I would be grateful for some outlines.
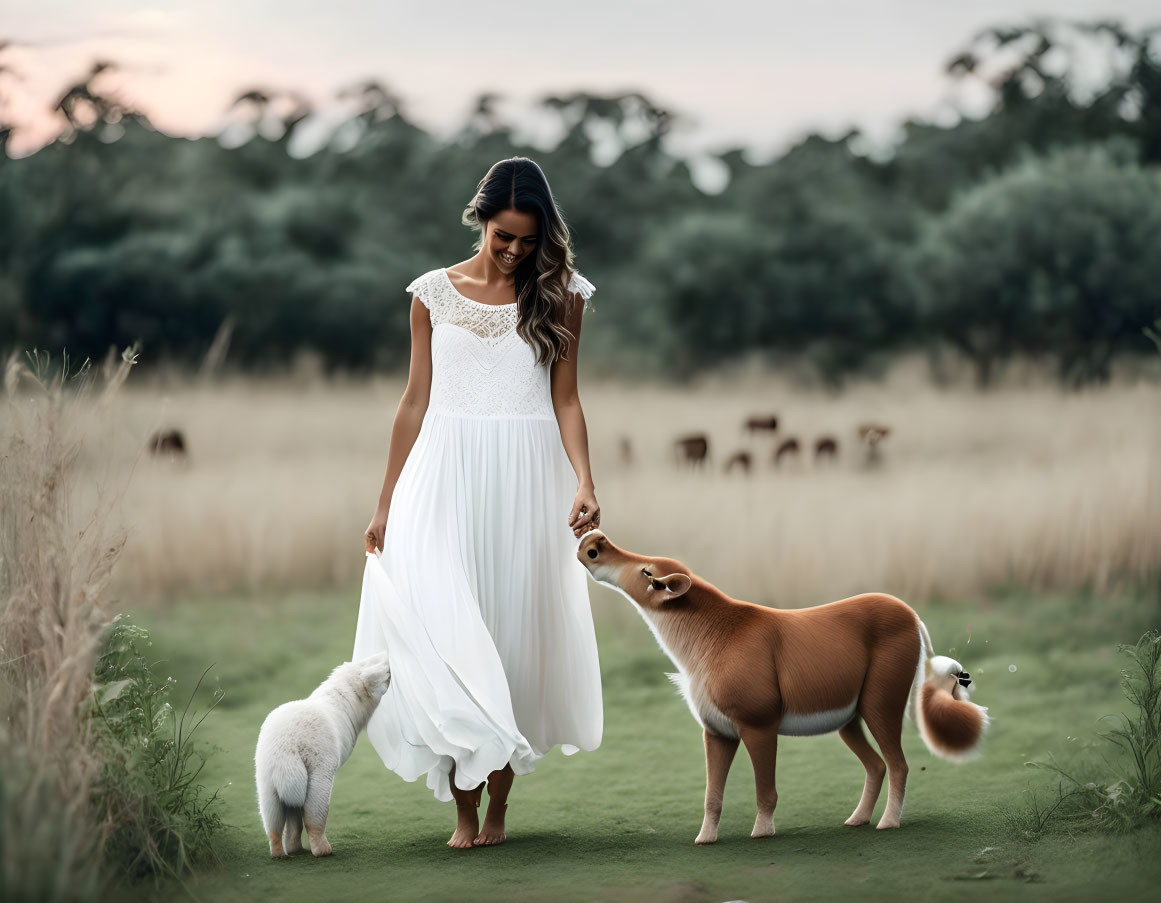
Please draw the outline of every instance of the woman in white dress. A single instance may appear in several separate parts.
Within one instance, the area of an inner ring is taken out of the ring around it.
[[[569,234],[541,168],[528,158],[516,157],[496,163],[483,178],[462,219],[480,233],[475,256],[451,267],[429,271],[411,282],[411,361],[407,386],[395,416],[382,492],[365,537],[367,556],[353,655],[355,659],[388,650],[393,682],[368,725],[368,737],[388,768],[410,781],[425,773],[437,799],[457,801],[457,827],[448,844],[460,848],[504,842],[507,799],[515,774],[526,774],[551,747],[560,744],[566,754],[598,747],[603,727],[600,675],[585,570],[576,558],[577,538],[601,522],[590,469],[586,426],[577,391],[577,359],[583,306],[594,287],[574,269]],[[486,781],[490,799],[482,829],[477,814]]]

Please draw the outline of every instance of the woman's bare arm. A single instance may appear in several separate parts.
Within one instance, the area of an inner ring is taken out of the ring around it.
[[[428,311],[418,297],[414,297],[410,311],[411,351],[408,381],[395,415],[391,435],[385,477],[376,509],[365,535],[367,552],[383,548],[383,537],[392,497],[398,477],[419,433],[429,403],[431,382],[431,342],[432,328]]]
[[[572,312],[565,324],[572,336],[565,356],[553,363],[551,373],[552,401],[565,450],[577,476],[578,491],[568,518],[569,525],[577,536],[599,523],[599,511],[590,466],[587,427],[579,398],[577,368],[583,308],[583,299],[576,293]]]

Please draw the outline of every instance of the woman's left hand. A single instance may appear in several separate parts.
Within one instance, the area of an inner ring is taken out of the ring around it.
[[[583,487],[578,490],[569,515],[568,523],[577,538],[590,530],[600,526],[600,508],[596,500],[595,491],[592,487]]]

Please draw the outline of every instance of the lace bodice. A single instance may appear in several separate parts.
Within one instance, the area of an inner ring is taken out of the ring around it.
[[[432,381],[428,411],[470,417],[553,418],[549,366],[537,363],[532,348],[517,334],[517,304],[490,305],[467,298],[454,288],[444,267],[423,274],[408,285],[406,290],[420,299],[428,310],[432,326]],[[568,288],[588,300],[595,288],[583,275],[573,273]]]

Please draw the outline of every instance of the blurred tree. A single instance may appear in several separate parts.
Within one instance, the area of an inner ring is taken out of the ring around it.
[[[1101,141],[1117,134],[1129,134],[1138,142],[1141,162],[1161,162],[1161,62],[1157,54],[1161,27],[1145,28],[1135,32],[1114,21],[1074,22],[1050,19],[1024,25],[987,28],[975,36],[970,45],[947,62],[947,72],[955,78],[980,78],[996,92],[995,124],[1011,131],[1008,144],[1044,149],[1064,141]],[[1098,58],[1109,70],[1103,83],[1088,84],[1093,60]]]
[[[792,357],[807,352],[830,380],[864,365],[873,353],[900,346],[913,335],[912,315],[896,285],[897,252],[884,236],[864,219],[836,207],[799,206],[793,222],[764,228],[742,213],[693,214],[679,220],[648,244],[642,265],[665,290],[658,299],[673,327],[667,352],[678,370],[717,364],[739,352],[779,353]]]
[[[1033,159],[966,192],[923,236],[911,257],[911,278],[925,321],[933,332],[950,340],[975,362],[980,383],[991,381],[997,364],[1017,351],[1056,358],[1062,377],[1073,383],[1107,379],[1113,354],[1138,347],[1141,329],[1161,312],[1161,175],[1127,161],[1113,148],[1065,150],[1045,159]]]
[[[239,95],[230,106],[230,110],[248,111],[248,123],[255,136],[260,136],[281,145],[288,145],[301,123],[311,115],[313,109],[311,103],[299,92],[282,90],[278,91],[262,88],[253,88]]]
[[[7,148],[10,137],[15,127],[14,123],[8,120],[8,97],[4,82],[21,78],[20,73],[12,66],[2,61],[8,48],[12,46],[10,41],[0,39],[0,165],[2,165],[7,156]]]
[[[1147,281],[1155,278],[1154,207],[1161,113],[1155,30],[1129,31],[1114,23],[1033,25],[985,31],[948,64],[955,77],[984,79],[996,93],[994,110],[948,127],[909,121],[893,154],[870,155],[858,131],[831,138],[810,134],[773,161],[751,163],[738,148],[718,155],[730,182],[714,197],[696,190],[687,164],[666,149],[677,116],[643,94],[578,92],[542,98],[541,113],[558,119],[560,142],[548,151],[520,145],[497,94],[480,93],[452,141],[440,141],[410,121],[398,96],[382,82],[361,81],[338,92],[333,109],[342,117],[319,152],[298,158],[287,147],[314,111],[297,93],[262,87],[242,92],[230,110],[237,119],[230,141],[172,139],[159,133],[109,88],[115,65],[99,61],[59,97],[60,140],[21,160],[0,156],[0,345],[67,346],[73,354],[101,355],[110,344],[146,339],[146,352],[196,363],[227,316],[235,325],[230,353],[246,367],[278,367],[309,347],[331,368],[406,367],[409,324],[404,285],[420,271],[470,257],[472,235],[458,223],[483,172],[498,159],[524,153],[542,164],[572,232],[579,266],[602,288],[586,330],[588,362],[607,369],[687,374],[742,353],[807,357],[834,379],[885,352],[919,342],[952,341],[975,359],[983,380],[1011,353],[1050,354],[1073,382],[1103,377],[1113,356],[1139,348],[1140,327],[1156,315]],[[1072,57],[1094,49],[1110,58],[1107,82],[1080,90]],[[1118,138],[1122,148],[1061,158],[1060,148],[1105,145]]]

